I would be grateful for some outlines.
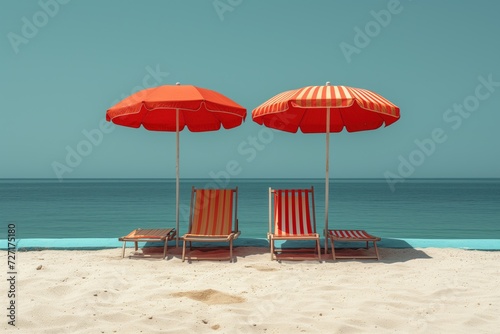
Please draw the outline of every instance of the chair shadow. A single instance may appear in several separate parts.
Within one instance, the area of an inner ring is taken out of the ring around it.
[[[210,260],[215,261],[228,261],[229,247],[227,242],[198,242],[193,244],[191,252],[187,246],[186,249],[186,261],[190,262],[199,260],[208,261]],[[239,258],[244,258],[249,256],[269,253],[269,245],[266,239],[260,239],[238,238],[233,241],[233,258],[232,262],[237,262]],[[182,246],[180,244],[178,256],[181,259]],[[190,261],[190,256],[197,258]]]
[[[132,248],[134,247],[127,247],[125,251],[125,258],[133,259],[150,260],[169,260],[175,258],[171,251],[175,248],[175,240],[173,240],[168,242],[168,246],[165,259],[163,257],[164,245],[160,242],[152,241],[146,242],[141,246],[139,246],[137,251]]]
[[[227,242],[195,242],[190,250],[189,245],[186,246],[186,262],[191,263],[200,260],[202,261],[229,262],[229,246]],[[269,253],[269,245],[267,240],[237,238],[233,243],[233,257],[232,262],[237,262],[239,258],[244,258],[249,256]],[[129,251],[128,258],[141,259],[162,259],[163,253],[163,244],[156,242],[147,242],[137,251]],[[182,240],[180,240],[177,248],[174,241],[169,241],[165,260],[177,259],[182,260]]]
[[[319,261],[316,246],[316,242],[309,240],[276,240],[275,243],[274,256],[276,261],[280,262],[287,261],[285,262],[308,261]],[[320,249],[321,263],[324,259],[324,255],[322,249]],[[268,243],[268,248],[267,253],[271,252],[270,251]],[[320,245],[321,248],[321,242]]]

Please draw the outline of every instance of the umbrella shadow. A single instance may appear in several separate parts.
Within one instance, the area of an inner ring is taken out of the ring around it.
[[[331,256],[331,250],[327,255],[326,259],[332,262],[341,261],[362,261],[388,263],[386,264],[406,262],[419,259],[429,259],[433,258],[423,251],[416,249],[404,240],[388,238],[383,238],[378,244],[378,249],[380,257],[380,260],[374,259],[356,259],[356,256],[372,255],[376,253],[371,243],[369,249],[366,249],[364,242],[355,243],[351,242],[335,242],[336,247],[335,250],[337,255],[344,255],[351,256],[354,258],[348,259],[338,259],[334,261]]]
[[[425,251],[415,248],[405,241],[400,239],[387,238],[383,238],[379,243],[379,250],[381,253],[381,258],[380,262],[391,264],[392,263],[405,262],[420,259],[433,259]],[[396,248],[399,251],[391,251]]]
[[[395,252],[388,248],[378,248],[381,256],[380,262],[388,264],[406,262],[421,259],[431,259],[433,258],[423,251],[412,248],[399,249]]]

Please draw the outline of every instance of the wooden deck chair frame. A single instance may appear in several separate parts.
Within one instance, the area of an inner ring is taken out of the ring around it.
[[[332,241],[331,242],[331,246],[332,256],[333,260],[340,259],[375,259],[379,260],[380,258],[377,245],[377,242],[381,240],[381,238],[372,235],[363,230],[328,230],[326,241],[327,242],[326,249],[328,249],[328,240]],[[369,242],[373,242],[374,255],[336,255],[335,250],[335,241],[344,242],[366,242],[365,248],[369,250]]]
[[[269,188],[269,227],[268,238],[270,245],[271,260],[278,260],[276,251],[280,251],[282,254],[288,250],[282,248],[276,249],[274,242],[277,240],[308,240],[315,241],[315,251],[317,251],[317,258],[321,263],[320,235],[316,232],[316,225],[314,193],[314,188],[312,185],[311,188],[303,189],[275,189]],[[280,219],[276,201],[277,196],[283,195],[296,199],[295,206],[287,206],[288,200],[285,199],[285,204],[281,203],[282,207],[281,210],[285,209],[289,212],[285,214],[285,221],[288,217],[288,221],[281,222],[285,228],[287,225],[290,231],[284,231],[280,227],[278,219]],[[280,254],[279,259],[292,260],[304,260],[303,257],[284,256]],[[296,197],[299,193],[303,194],[298,198]],[[300,231],[306,231],[302,234]]]
[[[229,261],[233,262],[233,241],[239,237],[240,233],[238,226],[237,206],[238,200],[238,187],[227,189],[204,189],[192,187],[189,223],[189,231],[183,237],[182,261],[185,261],[186,255],[186,243],[189,243],[190,250],[193,250],[192,242],[229,242]],[[220,260],[226,258],[216,257],[208,257],[198,258],[189,256],[190,259]],[[217,196],[223,195],[223,198]]]
[[[138,242],[164,242],[163,251],[163,260],[166,256],[168,247],[168,241],[173,240],[176,234],[175,228],[157,229],[146,229],[138,228],[129,233],[127,236],[121,237],[120,236],[119,241],[123,241],[122,258],[125,257],[125,250],[127,242],[134,242],[136,252],[138,249]],[[153,256],[143,256],[146,257],[155,257]]]

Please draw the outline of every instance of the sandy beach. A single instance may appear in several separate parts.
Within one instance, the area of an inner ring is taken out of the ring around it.
[[[380,249],[381,260],[343,260],[334,262],[329,258],[324,261],[271,261],[266,248],[236,247],[236,261],[180,261],[180,248],[170,249],[168,259],[121,258],[121,249],[62,251],[48,250],[17,252],[15,328],[8,324],[8,280],[2,279],[2,308],[4,313],[2,327],[10,332],[23,333],[211,333],[470,333],[498,333],[500,308],[500,252],[429,248],[419,249]],[[2,256],[6,264],[7,253],[2,250]],[[128,248],[126,254],[132,254],[132,249]]]

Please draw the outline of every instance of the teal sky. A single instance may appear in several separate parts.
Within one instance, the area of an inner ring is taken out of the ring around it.
[[[178,82],[216,90],[247,108],[247,121],[239,128],[207,133],[181,132],[180,173],[183,178],[266,177],[325,177],[325,134],[283,133],[261,127],[251,120],[251,111],[269,98],[283,91],[312,85],[336,84],[369,89],[383,95],[401,108],[401,119],[389,127],[365,132],[331,134],[330,175],[334,178],[369,177],[384,178],[471,177],[500,177],[499,131],[500,117],[500,1],[434,1],[242,0],[173,1],[91,0],[52,0],[30,1],[7,0],[0,3],[0,88],[2,105],[0,123],[0,178],[175,177],[175,134],[127,128],[104,123],[105,112],[111,105],[140,88]]]

